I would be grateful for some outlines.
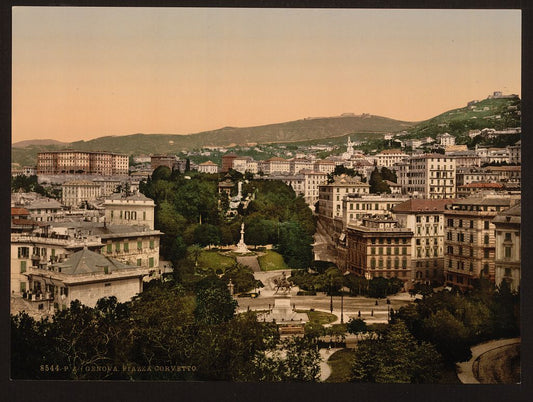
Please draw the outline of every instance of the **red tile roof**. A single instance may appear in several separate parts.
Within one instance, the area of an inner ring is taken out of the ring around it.
[[[29,215],[29,211],[27,209],[23,208],[12,207],[11,210],[11,215]]]

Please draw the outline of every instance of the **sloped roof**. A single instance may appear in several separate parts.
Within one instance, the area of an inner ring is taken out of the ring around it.
[[[11,215],[29,215],[29,211],[25,208],[21,208],[13,207],[11,209]]]
[[[51,199],[39,199],[32,202],[28,207],[27,205],[27,209],[62,209],[62,204],[60,204],[57,200]]]
[[[106,266],[107,266],[110,272],[129,269],[135,269],[139,268],[136,266],[125,264],[117,260],[89,250],[85,248],[75,253],[74,253],[62,263],[53,264],[53,267],[61,268],[61,273],[72,275],[77,275],[103,273]]]

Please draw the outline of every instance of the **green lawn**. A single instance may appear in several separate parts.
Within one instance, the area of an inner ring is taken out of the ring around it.
[[[198,265],[200,269],[207,269],[211,268],[215,270],[219,268],[223,270],[234,265],[236,261],[235,259],[221,254],[219,252],[215,251],[204,250],[200,256],[198,260]]]
[[[258,261],[262,271],[283,270],[290,270],[290,268],[286,265],[282,256],[278,253],[271,250],[267,250],[264,255],[258,256]]]
[[[333,314],[330,313],[319,311],[301,310],[297,310],[295,311],[300,312],[307,313],[309,320],[309,321],[313,321],[321,325],[328,324],[336,320],[337,318],[338,317]]]
[[[337,383],[344,382],[349,382],[351,373],[351,368],[352,362],[354,358],[354,349],[342,349],[332,354],[327,362],[331,368],[331,375],[324,381],[327,382]]]

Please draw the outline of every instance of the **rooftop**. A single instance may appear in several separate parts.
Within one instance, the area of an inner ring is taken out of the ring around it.
[[[410,199],[397,205],[393,208],[393,212],[397,213],[406,212],[444,212],[446,205],[450,204],[455,200],[451,199]]]
[[[84,249],[72,254],[62,263],[53,264],[52,266],[61,269],[61,273],[72,275],[78,275],[104,273],[104,267],[106,267],[110,272],[131,269],[137,269],[137,266],[129,265],[121,262],[117,260],[89,250],[85,248]]]

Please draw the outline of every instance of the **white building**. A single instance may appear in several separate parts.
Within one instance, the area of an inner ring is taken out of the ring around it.
[[[355,194],[351,193],[343,197],[342,206],[343,216],[342,214],[343,226],[344,229],[350,223],[354,223],[363,219],[364,217],[369,216],[388,215],[392,211],[393,207],[406,201],[409,198],[384,194],[380,195],[365,195]]]
[[[335,176],[333,183],[325,184],[319,186],[319,215],[332,219],[337,217],[340,218],[343,216],[343,199],[345,195],[351,194],[368,195],[370,187],[368,183],[364,183],[360,181],[359,177],[352,177],[344,175],[340,176]]]
[[[419,198],[454,198],[456,190],[455,176],[456,170],[454,159],[441,154],[420,154],[422,155],[413,156],[409,159],[408,186],[408,193]]]
[[[413,281],[428,283],[432,282],[443,283],[444,279],[444,244],[445,238],[444,217],[444,213],[446,206],[452,203],[452,199],[410,199],[393,207],[393,212],[398,221],[401,225],[410,229],[414,233],[411,244]]]
[[[330,160],[319,160],[315,162],[313,166],[315,171],[320,172],[327,173],[325,174],[330,174],[334,172],[336,165],[334,161]]]
[[[455,137],[451,135],[448,133],[444,133],[442,134],[438,134],[436,138],[440,145],[444,147],[451,146],[455,145]]]
[[[105,220],[107,224],[137,225],[141,225],[153,230],[154,228],[154,212],[155,204],[153,200],[145,196],[141,193],[136,193],[132,195],[126,195],[122,193],[114,193],[105,200],[103,205],[105,210]]]
[[[76,207],[85,202],[94,202],[101,194],[101,189],[99,184],[85,180],[72,180],[74,181],[69,181],[62,184],[62,204],[68,207]]]
[[[198,171],[201,173],[205,173],[214,174],[218,173],[219,169],[219,166],[215,163],[211,161],[205,161],[207,162],[200,163],[198,166]]]
[[[374,156],[374,160],[375,160],[378,166],[383,166],[388,168],[393,167],[394,164],[399,163],[405,159],[409,158],[409,155],[405,153],[398,149],[387,149],[389,150],[384,150]]]
[[[495,228],[495,282],[498,287],[504,280],[509,284],[511,289],[515,291],[520,288],[521,268],[521,205],[517,204],[496,216],[492,222]]]

